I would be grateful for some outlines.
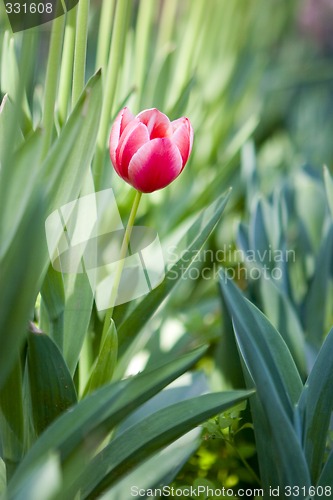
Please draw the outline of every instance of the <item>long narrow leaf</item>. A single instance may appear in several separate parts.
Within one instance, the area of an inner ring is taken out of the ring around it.
[[[310,469],[313,484],[315,484],[319,476],[323,462],[327,437],[333,405],[333,358],[332,354],[333,346],[333,328],[328,335],[321,349],[311,372],[303,390],[299,405],[299,409],[303,423],[303,434],[305,455]]]
[[[60,452],[63,460],[78,449],[86,450],[85,443],[93,439],[96,447],[118,422],[188,369],[202,356],[206,349],[202,347],[154,370],[143,372],[135,377],[118,382],[100,389],[79,403],[70,411],[65,413],[50,426],[39,438],[25,457],[15,474],[10,484],[10,491],[15,492],[15,490],[43,456],[47,456],[54,451]]]
[[[253,356],[251,349],[264,359],[266,368],[269,373],[269,377],[287,414],[293,416],[293,406],[296,405],[300,396],[303,386],[300,376],[294,362],[286,345],[280,334],[278,333],[268,320],[257,308],[242,295],[240,291],[225,274],[221,270],[221,276],[220,285],[234,323],[242,337],[241,338],[242,345],[246,343],[248,350],[247,352]]]
[[[333,180],[327,167],[325,165],[324,170],[324,178],[326,191],[326,195],[331,214],[331,215],[333,219]]]
[[[19,352],[31,316],[38,291],[41,285],[40,280],[40,263],[43,257],[44,248],[41,243],[43,238],[44,211],[45,207],[42,201],[37,198],[29,206],[21,222],[9,249],[1,262],[0,281],[1,304],[0,319],[0,387],[4,382],[9,371]]]
[[[277,476],[281,487],[294,485],[305,486],[310,484],[310,476],[299,438],[293,426],[294,407],[302,389],[302,385],[299,375],[288,350],[282,338],[265,317],[255,306],[246,300],[231,281],[225,279],[221,286],[233,319],[235,332],[240,352],[246,368],[252,379],[257,392],[256,396],[265,416],[263,422],[257,421],[253,424],[260,427],[264,422],[271,439],[271,443],[276,459],[273,470],[268,471],[271,477]],[[259,461],[266,460],[266,454],[259,456]]]
[[[322,486],[325,492],[325,486],[331,497],[332,491],[327,489],[330,487],[333,489],[333,450],[331,450],[331,451],[326,462],[318,481],[317,486]],[[323,495],[317,495],[314,498],[314,500],[319,500],[319,498],[323,498]]]
[[[45,429],[63,412],[76,403],[76,393],[72,379],[60,351],[56,345],[47,335],[43,334],[29,333],[28,338],[28,370],[33,422],[35,429],[38,435]]]
[[[316,261],[315,271],[303,304],[303,316],[305,332],[309,341],[318,351],[323,341],[327,300],[331,266],[332,266],[333,240],[333,225],[331,225],[323,239]]]
[[[63,498],[73,498],[77,490],[80,490],[83,498],[94,498],[129,471],[157,450],[170,443],[207,419],[233,406],[251,395],[254,391],[235,391],[231,392],[207,394],[199,397],[189,399],[160,410],[132,427],[112,441],[86,468],[75,483],[69,494],[65,494]]]

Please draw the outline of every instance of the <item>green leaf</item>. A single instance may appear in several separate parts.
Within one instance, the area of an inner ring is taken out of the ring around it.
[[[182,437],[167,447],[154,454],[120,479],[106,494],[109,500],[128,500],[128,493],[133,485],[137,485],[139,489],[145,489],[158,487],[169,484],[173,481],[179,471],[200,445],[201,439],[199,428]]]
[[[0,108],[0,151],[4,151],[5,147],[9,147],[7,141],[6,132],[8,132],[8,124],[10,121],[12,116],[15,112],[15,108],[9,98],[8,94],[5,94],[1,103]],[[14,149],[19,145],[21,145],[23,140],[23,135],[17,123],[15,123],[16,128],[15,135],[17,143],[15,144],[11,144],[10,147]]]
[[[9,371],[19,353],[29,320],[31,316],[36,298],[40,285],[40,266],[44,255],[43,238],[45,205],[37,198],[28,206],[9,249],[1,262],[0,285],[1,295],[0,328],[0,387],[4,382]]]
[[[256,264],[261,267],[265,266],[269,271],[271,268],[271,264],[268,251],[270,247],[269,238],[266,227],[266,221],[264,216],[265,212],[265,203],[263,199],[258,199],[255,205],[253,213],[249,230],[249,234],[250,244],[251,248],[255,251]]]
[[[324,167],[324,179],[326,191],[326,195],[331,214],[331,215],[333,219],[333,180],[327,167],[325,165]]]
[[[323,486],[325,489],[325,486],[333,488],[333,451],[332,449],[325,464],[322,471],[318,481],[317,486]],[[318,495],[314,497],[314,500],[319,500],[319,498],[323,498],[323,495]]]
[[[238,247],[239,247],[245,254],[249,252],[250,248],[249,237],[249,227],[242,222],[240,222],[237,228],[237,237],[236,235]]]
[[[24,429],[23,397],[22,388],[22,374],[21,359],[19,354],[3,386],[0,391],[0,425],[1,447],[1,455],[6,464],[7,472],[7,477],[11,476],[13,471],[22,458],[24,451],[25,440]]]
[[[221,271],[220,285],[235,326],[239,334],[237,337],[238,342],[241,342],[241,351],[247,365],[250,363],[255,367],[257,366],[255,355],[264,360],[264,365],[263,369],[269,373],[269,380],[271,381],[286,412],[291,417],[293,414],[293,409],[299,399],[303,386],[302,382],[297,369],[289,351],[284,341],[279,333],[262,313],[261,311],[244,297],[240,291],[225,274]],[[252,375],[252,369],[248,369]]]
[[[260,467],[263,475],[263,481],[267,486],[267,476],[271,482],[277,477],[281,487],[294,485],[306,486],[311,484],[308,469],[299,438],[293,426],[294,408],[302,390],[302,385],[298,372],[290,354],[282,338],[265,317],[255,306],[245,299],[233,283],[224,276],[221,280],[221,286],[234,323],[234,328],[239,348],[244,364],[244,373],[250,386],[254,384],[257,392],[254,398],[255,416],[263,416],[254,422],[254,427],[260,431],[262,427],[266,436],[270,438],[271,448],[275,458],[267,458],[267,443],[262,442],[258,448]]]
[[[94,297],[91,285],[87,274],[79,272],[79,267],[84,268],[84,262],[80,260],[77,264],[76,273],[67,274],[63,276],[65,287],[64,333],[64,342],[63,351],[65,359],[72,375],[74,375],[83,344],[87,334],[90,322],[93,307]],[[94,187],[93,178],[90,170],[84,181],[80,195],[81,198],[94,192]],[[78,210],[78,212],[71,215],[71,223],[74,218],[74,226],[81,230],[83,219]],[[87,370],[83,370],[85,374],[85,382],[82,376],[82,363],[80,369],[80,387],[85,387],[83,386],[89,375],[90,364]],[[78,218],[72,217],[77,214]],[[73,233],[76,230],[72,228]]]
[[[50,211],[60,208],[63,204],[76,199],[78,197],[95,150],[97,134],[102,104],[101,74],[99,70],[89,81],[79,99],[77,104],[65,125],[62,129],[60,136],[54,144],[44,162],[42,168],[47,196]]]
[[[45,429],[60,415],[77,401],[75,388],[70,374],[62,356],[57,346],[48,336],[43,334],[29,333],[28,338],[28,372],[33,422],[35,429],[38,435]]]
[[[305,353],[305,343],[303,330],[297,315],[292,305],[289,300],[270,278],[261,279],[261,296],[263,303],[263,308],[265,313],[274,326],[281,334],[288,347],[300,373],[305,377],[307,372]]]
[[[18,205],[22,213],[18,221],[17,229],[12,238],[10,248],[6,242],[6,254],[1,264],[3,270],[0,277],[0,289],[5,291],[0,318],[0,339],[1,343],[0,362],[0,379],[2,383],[11,363],[15,358],[28,323],[40,285],[39,281],[46,268],[49,259],[44,236],[44,223],[48,214],[79,195],[85,172],[87,171],[94,151],[102,99],[100,72],[89,81],[72,114],[39,171],[36,194],[30,196],[24,206],[20,206],[20,189],[24,189],[25,177],[15,178],[15,169],[11,169],[10,176],[14,176],[15,182],[10,181],[6,187],[9,191],[14,190],[16,195],[11,202]],[[22,156],[22,169],[26,168],[28,160],[34,167],[39,144],[38,131],[22,148],[17,154]],[[28,159],[26,154],[28,146],[35,150]],[[27,182],[29,191],[30,182],[36,181],[30,174]],[[15,220],[16,206],[9,220]],[[36,150],[31,146],[36,140]],[[4,202],[1,196],[1,210]],[[33,170],[37,175],[39,169]],[[1,234],[0,242],[4,241]],[[44,199],[46,206],[41,203]],[[2,221],[2,209],[0,215]]]
[[[5,464],[1,458],[0,459],[0,495],[1,495],[5,492],[6,486],[6,468]]]
[[[333,328],[328,335],[319,353],[302,393],[299,404],[299,411],[303,425],[303,444],[307,461],[310,469],[312,480],[312,484],[316,484],[318,478],[321,471],[324,456],[327,437],[333,406],[333,359],[332,355],[333,345]]]
[[[145,371],[134,377],[103,387],[80,402],[68,412],[60,416],[35,443],[26,455],[13,477],[10,488],[19,484],[26,474],[38,464],[41,457],[46,456],[51,452],[59,451],[63,460],[75,452],[81,455],[83,459],[87,456],[87,441],[96,448],[100,444],[114,426],[135,409],[187,370],[202,356],[206,349],[205,346],[185,355],[154,370]]]
[[[63,277],[61,273],[54,270],[52,266],[50,265],[46,274],[41,290],[41,294],[43,302],[48,314],[48,324],[49,328],[47,331],[41,321],[40,325],[41,329],[50,335],[53,340],[61,351],[63,350],[64,322],[65,296]]]
[[[0,73],[1,77],[1,93],[8,94],[14,101],[18,93],[18,89],[20,82],[21,75],[19,73],[19,69],[16,57],[14,43],[14,36],[10,37],[9,31],[6,31],[4,35],[2,50],[1,65],[1,69]],[[25,118],[26,123],[29,124],[29,128],[31,128],[31,114],[28,103],[26,94],[24,91],[22,103],[22,108]]]
[[[299,220],[299,224],[303,226],[303,231],[305,231],[305,235],[309,242],[313,251],[317,252],[322,240],[324,223],[325,222],[327,206],[326,208],[325,192],[321,180],[318,176],[314,176],[309,172],[304,169],[295,173],[295,207],[297,216]]]
[[[64,276],[66,294],[64,320],[64,356],[67,364],[72,375],[74,375],[85,336],[88,330],[93,304],[93,294],[87,274],[84,273],[80,274],[71,274]]]
[[[167,113],[171,120],[173,120],[183,115],[187,106],[192,90],[196,83],[195,75],[193,75],[184,86],[180,93],[179,97],[171,109]]]
[[[42,142],[42,136],[40,131],[38,130],[27,139],[13,156],[12,161],[16,168],[11,168],[9,181],[6,186],[2,186],[2,193],[0,201],[0,205],[1,209],[0,214],[0,257],[4,256],[10,246],[26,212],[39,196],[40,182],[40,167],[38,162],[40,154]]]
[[[56,494],[60,492],[62,484],[61,466],[59,458],[56,454],[50,454],[39,458],[27,474],[23,475],[18,483],[12,484],[11,488],[7,490],[6,500],[53,500]]]
[[[322,241],[320,249],[316,259],[316,264],[314,273],[302,306],[305,332],[308,340],[318,351],[321,347],[324,334],[327,300],[328,294],[327,294],[332,262],[333,242],[333,225],[331,225]]]
[[[220,219],[229,197],[230,191],[226,194],[223,194],[212,204],[200,213],[177,247],[177,250],[181,255],[179,259],[166,274],[164,281],[155,289],[146,296],[136,307],[123,322],[118,329],[120,348],[120,354],[123,355],[137,334],[144,326],[162,302],[169,294],[182,277],[186,274],[204,244],[216,226]]]
[[[118,344],[117,330],[112,319],[111,323],[103,340],[99,354],[93,367],[92,372],[86,387],[85,394],[93,392],[93,391],[111,381],[117,360]]]
[[[235,391],[231,392],[207,394],[178,403],[158,411],[127,430],[116,438],[93,459],[75,482],[69,493],[65,492],[65,498],[73,498],[76,492],[80,490],[83,498],[95,498],[107,488],[126,474],[157,450],[165,446],[209,418],[227,409],[251,395],[254,391]]]

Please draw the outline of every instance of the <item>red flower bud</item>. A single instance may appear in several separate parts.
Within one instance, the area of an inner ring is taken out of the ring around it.
[[[184,117],[171,122],[168,117],[156,109],[150,109],[143,111],[134,117],[128,108],[124,108],[118,115],[111,130],[109,147],[111,160],[118,175],[140,192],[149,193],[163,188],[170,184],[183,170],[191,152],[193,140],[193,131],[190,121]]]

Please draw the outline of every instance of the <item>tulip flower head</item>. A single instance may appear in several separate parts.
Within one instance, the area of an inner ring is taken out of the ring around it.
[[[171,122],[168,117],[157,109],[150,109],[143,111],[136,116],[132,115],[128,108],[124,108],[119,113],[112,128],[110,136],[110,155],[112,163],[118,175],[140,192],[149,193],[164,188],[177,178],[184,168],[191,152],[193,140],[193,131],[190,121],[184,117]]]

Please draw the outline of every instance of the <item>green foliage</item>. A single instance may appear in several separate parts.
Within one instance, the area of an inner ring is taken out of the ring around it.
[[[32,419],[34,429],[37,435],[41,434],[52,422],[52,421],[77,402],[76,391],[71,377],[67,367],[61,354],[52,340],[46,335],[38,333],[29,333],[27,340],[27,373],[31,398]]]
[[[332,332],[325,336],[325,329],[332,316],[332,227],[329,215],[325,209],[325,188],[318,178],[310,176],[308,172],[302,172],[299,177],[309,190],[318,190],[321,194],[315,214],[308,212],[313,221],[303,225],[304,212],[295,214],[299,198],[298,186],[288,186],[288,196],[285,188],[277,189],[270,200],[258,199],[251,207],[249,225],[241,224],[238,229],[238,241],[242,251],[242,275],[236,275],[243,288],[242,276],[246,277],[246,294],[250,300],[246,299],[240,289],[232,283],[226,272],[220,271],[220,286],[232,322],[243,373],[247,386],[256,388],[256,394],[250,401],[255,435],[261,481],[265,492],[264,498],[269,498],[268,491],[270,486],[281,487],[283,492],[287,486],[305,487],[302,498],[308,498],[306,491],[310,485],[327,486],[331,484],[330,474],[331,448],[329,442],[330,422],[333,406],[333,396],[330,392],[332,385],[332,370],[330,358]],[[322,245],[312,246],[310,232],[314,229],[322,234]],[[304,285],[300,288],[300,271],[305,274],[302,280]],[[326,170],[325,176],[326,188],[330,181]],[[289,260],[287,251],[292,249],[293,258]],[[304,265],[300,268],[295,269],[303,259]],[[255,303],[266,313],[267,317],[256,307]],[[305,258],[311,261],[311,266],[306,265]],[[296,271],[298,280],[294,278]]]

